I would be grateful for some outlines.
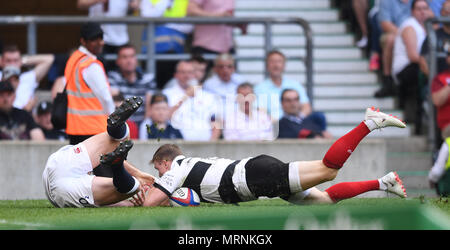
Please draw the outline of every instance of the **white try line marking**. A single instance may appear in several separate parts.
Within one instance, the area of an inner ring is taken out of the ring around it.
[[[2,219],[0,219],[0,224],[9,225],[21,226],[25,226],[27,228],[45,227],[51,227],[50,225],[37,223],[20,222],[18,221],[9,221]]]

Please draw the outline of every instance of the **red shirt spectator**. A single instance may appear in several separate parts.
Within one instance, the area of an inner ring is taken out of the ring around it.
[[[139,139],[139,130],[137,125],[134,121],[130,120],[127,120],[126,122],[129,127],[130,133],[130,139]]]
[[[433,102],[437,109],[437,125],[441,130],[443,139],[450,136],[450,133],[445,132],[447,131],[450,132],[450,88],[449,83],[450,85],[450,68],[441,73],[436,76],[433,80],[431,89]]]

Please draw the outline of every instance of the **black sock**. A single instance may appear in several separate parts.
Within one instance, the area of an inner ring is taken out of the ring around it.
[[[136,184],[137,180],[126,171],[123,165],[123,161],[119,163],[116,163],[113,165],[111,167],[113,174],[113,183],[116,188],[118,192],[127,194],[130,193],[134,192],[137,188],[139,186],[139,183]]]
[[[117,126],[111,127],[112,126],[107,126],[107,131],[109,135],[110,136],[115,139],[117,140],[121,140],[126,138],[129,132],[128,125],[125,123],[124,123],[120,125],[116,127]]]

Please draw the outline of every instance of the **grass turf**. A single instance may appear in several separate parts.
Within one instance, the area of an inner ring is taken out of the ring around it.
[[[443,229],[449,229],[446,224],[450,219],[450,205],[447,198],[426,198],[422,197],[409,199],[387,198],[358,198],[346,200],[334,205],[318,205],[298,206],[292,205],[280,199],[266,199],[250,202],[240,203],[240,205],[211,204],[203,203],[198,207],[131,207],[97,208],[67,208],[61,209],[55,208],[46,200],[8,200],[0,201],[0,229],[145,229],[290,229],[320,229],[324,228],[339,229],[371,228],[378,229]],[[439,218],[426,212],[425,215],[416,215],[431,209],[438,212]]]

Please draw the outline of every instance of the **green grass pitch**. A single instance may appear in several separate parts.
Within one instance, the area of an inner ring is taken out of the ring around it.
[[[203,203],[198,207],[156,207],[152,208],[140,207],[90,208],[55,208],[46,200],[20,200],[14,201],[8,200],[0,201],[0,229],[16,230],[27,229],[93,229],[98,230],[121,229],[191,229],[271,230],[294,229],[445,229],[450,230],[450,205],[447,198],[422,198],[405,199],[393,198],[355,198],[331,205],[314,205],[300,206],[292,205],[280,199],[263,199],[251,202],[240,203],[239,206],[233,205]]]

